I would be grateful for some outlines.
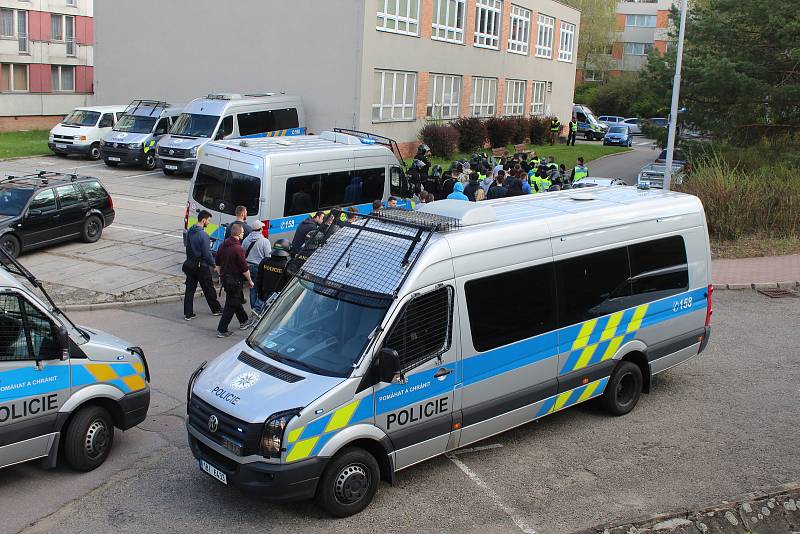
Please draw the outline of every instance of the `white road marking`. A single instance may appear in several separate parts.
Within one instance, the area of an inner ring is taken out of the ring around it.
[[[502,448],[504,446],[501,444],[491,444],[482,446],[475,447],[462,449],[457,449],[451,453],[458,455],[471,453],[494,449],[498,448]]]
[[[166,206],[180,208],[185,206],[180,205],[172,204],[166,202],[141,199],[119,195],[113,195],[114,200],[119,199],[134,202],[157,205],[162,206]]]
[[[182,236],[171,233],[154,231],[130,227],[122,225],[117,224],[113,224],[110,228],[116,228],[124,230],[155,235],[171,237],[183,240]]]
[[[62,169],[58,172],[73,172],[77,169],[81,169],[100,166],[106,165],[103,163],[94,163],[96,164],[91,164],[79,166],[64,168],[66,169]],[[50,165],[54,165],[57,163],[50,163]]]
[[[120,176],[120,178],[131,178],[140,177],[158,174],[162,174],[162,171],[152,171],[154,172],[149,172],[140,174],[123,176]]]
[[[512,508],[504,503],[498,494],[493,491],[482,479],[452,453],[445,455],[466,475],[477,485],[481,488],[488,497],[504,512],[523,533],[528,534],[535,534],[535,530],[527,524],[525,520]]]

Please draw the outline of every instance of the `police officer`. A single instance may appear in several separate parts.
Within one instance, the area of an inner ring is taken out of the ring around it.
[[[537,173],[533,175],[530,179],[531,191],[532,194],[536,194],[540,193],[545,192],[551,187],[552,181],[545,177],[544,177]]]
[[[256,285],[259,299],[266,303],[261,309],[268,307],[268,300],[282,291],[289,280],[289,276],[286,269],[290,256],[291,245],[288,239],[280,239],[275,242],[272,249],[271,256],[263,259],[258,266]]]
[[[573,169],[571,175],[571,180],[573,183],[585,178],[589,176],[589,169],[585,166],[583,157],[579,157],[577,160],[576,165]]]
[[[418,169],[419,174],[426,177],[429,173],[431,165],[429,158],[431,154],[429,147],[425,144],[420,144],[416,155],[414,158],[415,161],[420,161],[422,164]]]
[[[575,116],[573,116],[569,124],[569,131],[567,145],[570,146],[570,145],[575,146],[576,138],[577,137],[578,125],[577,120]]]
[[[299,252],[295,256],[293,260],[293,272],[299,271],[310,256],[323,242],[325,236],[323,232],[319,231],[312,231],[308,236]]]
[[[550,145],[554,145],[558,140],[562,126],[558,117],[553,117],[551,121],[550,128]]]

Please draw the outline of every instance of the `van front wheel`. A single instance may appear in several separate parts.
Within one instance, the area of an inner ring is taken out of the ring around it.
[[[380,479],[380,469],[377,461],[372,454],[360,448],[354,447],[347,447],[333,457],[320,479],[316,499],[319,506],[330,515],[341,518],[350,516],[360,512],[370,504],[376,492]]]
[[[113,445],[114,433],[114,427],[112,419],[107,410],[99,406],[90,405],[79,410],[73,417],[63,435],[64,441],[64,455],[67,463],[74,469],[78,471],[90,471],[100,466],[107,458]]]
[[[633,410],[637,403],[642,392],[643,380],[642,371],[635,363],[628,361],[622,361],[615,368],[610,378],[603,396],[602,401],[604,408],[613,415],[618,416],[624,415]]]

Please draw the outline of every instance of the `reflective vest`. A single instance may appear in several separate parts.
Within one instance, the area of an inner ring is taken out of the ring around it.
[[[578,127],[577,122],[573,121],[571,121],[570,124],[570,128],[573,133],[577,133],[578,129]]]
[[[551,170],[558,170],[558,168],[559,168],[557,163],[553,162],[548,165],[548,169]]]
[[[534,168],[539,166],[540,158],[537,156],[529,160],[529,164]]]
[[[551,122],[551,129],[550,127],[551,132],[555,133],[560,131],[561,129],[561,125],[560,120],[556,119]]]
[[[531,177],[531,186],[532,190],[531,193],[534,194],[546,192],[548,188],[552,186],[552,182],[550,180],[536,176]]]
[[[588,177],[589,171],[587,167],[583,165],[579,165],[574,168],[574,181],[576,182],[584,178]]]

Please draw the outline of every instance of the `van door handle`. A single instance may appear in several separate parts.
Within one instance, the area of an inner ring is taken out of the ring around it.
[[[435,377],[433,378],[441,379],[447,376],[453,372],[453,369],[441,368],[433,375]]]

